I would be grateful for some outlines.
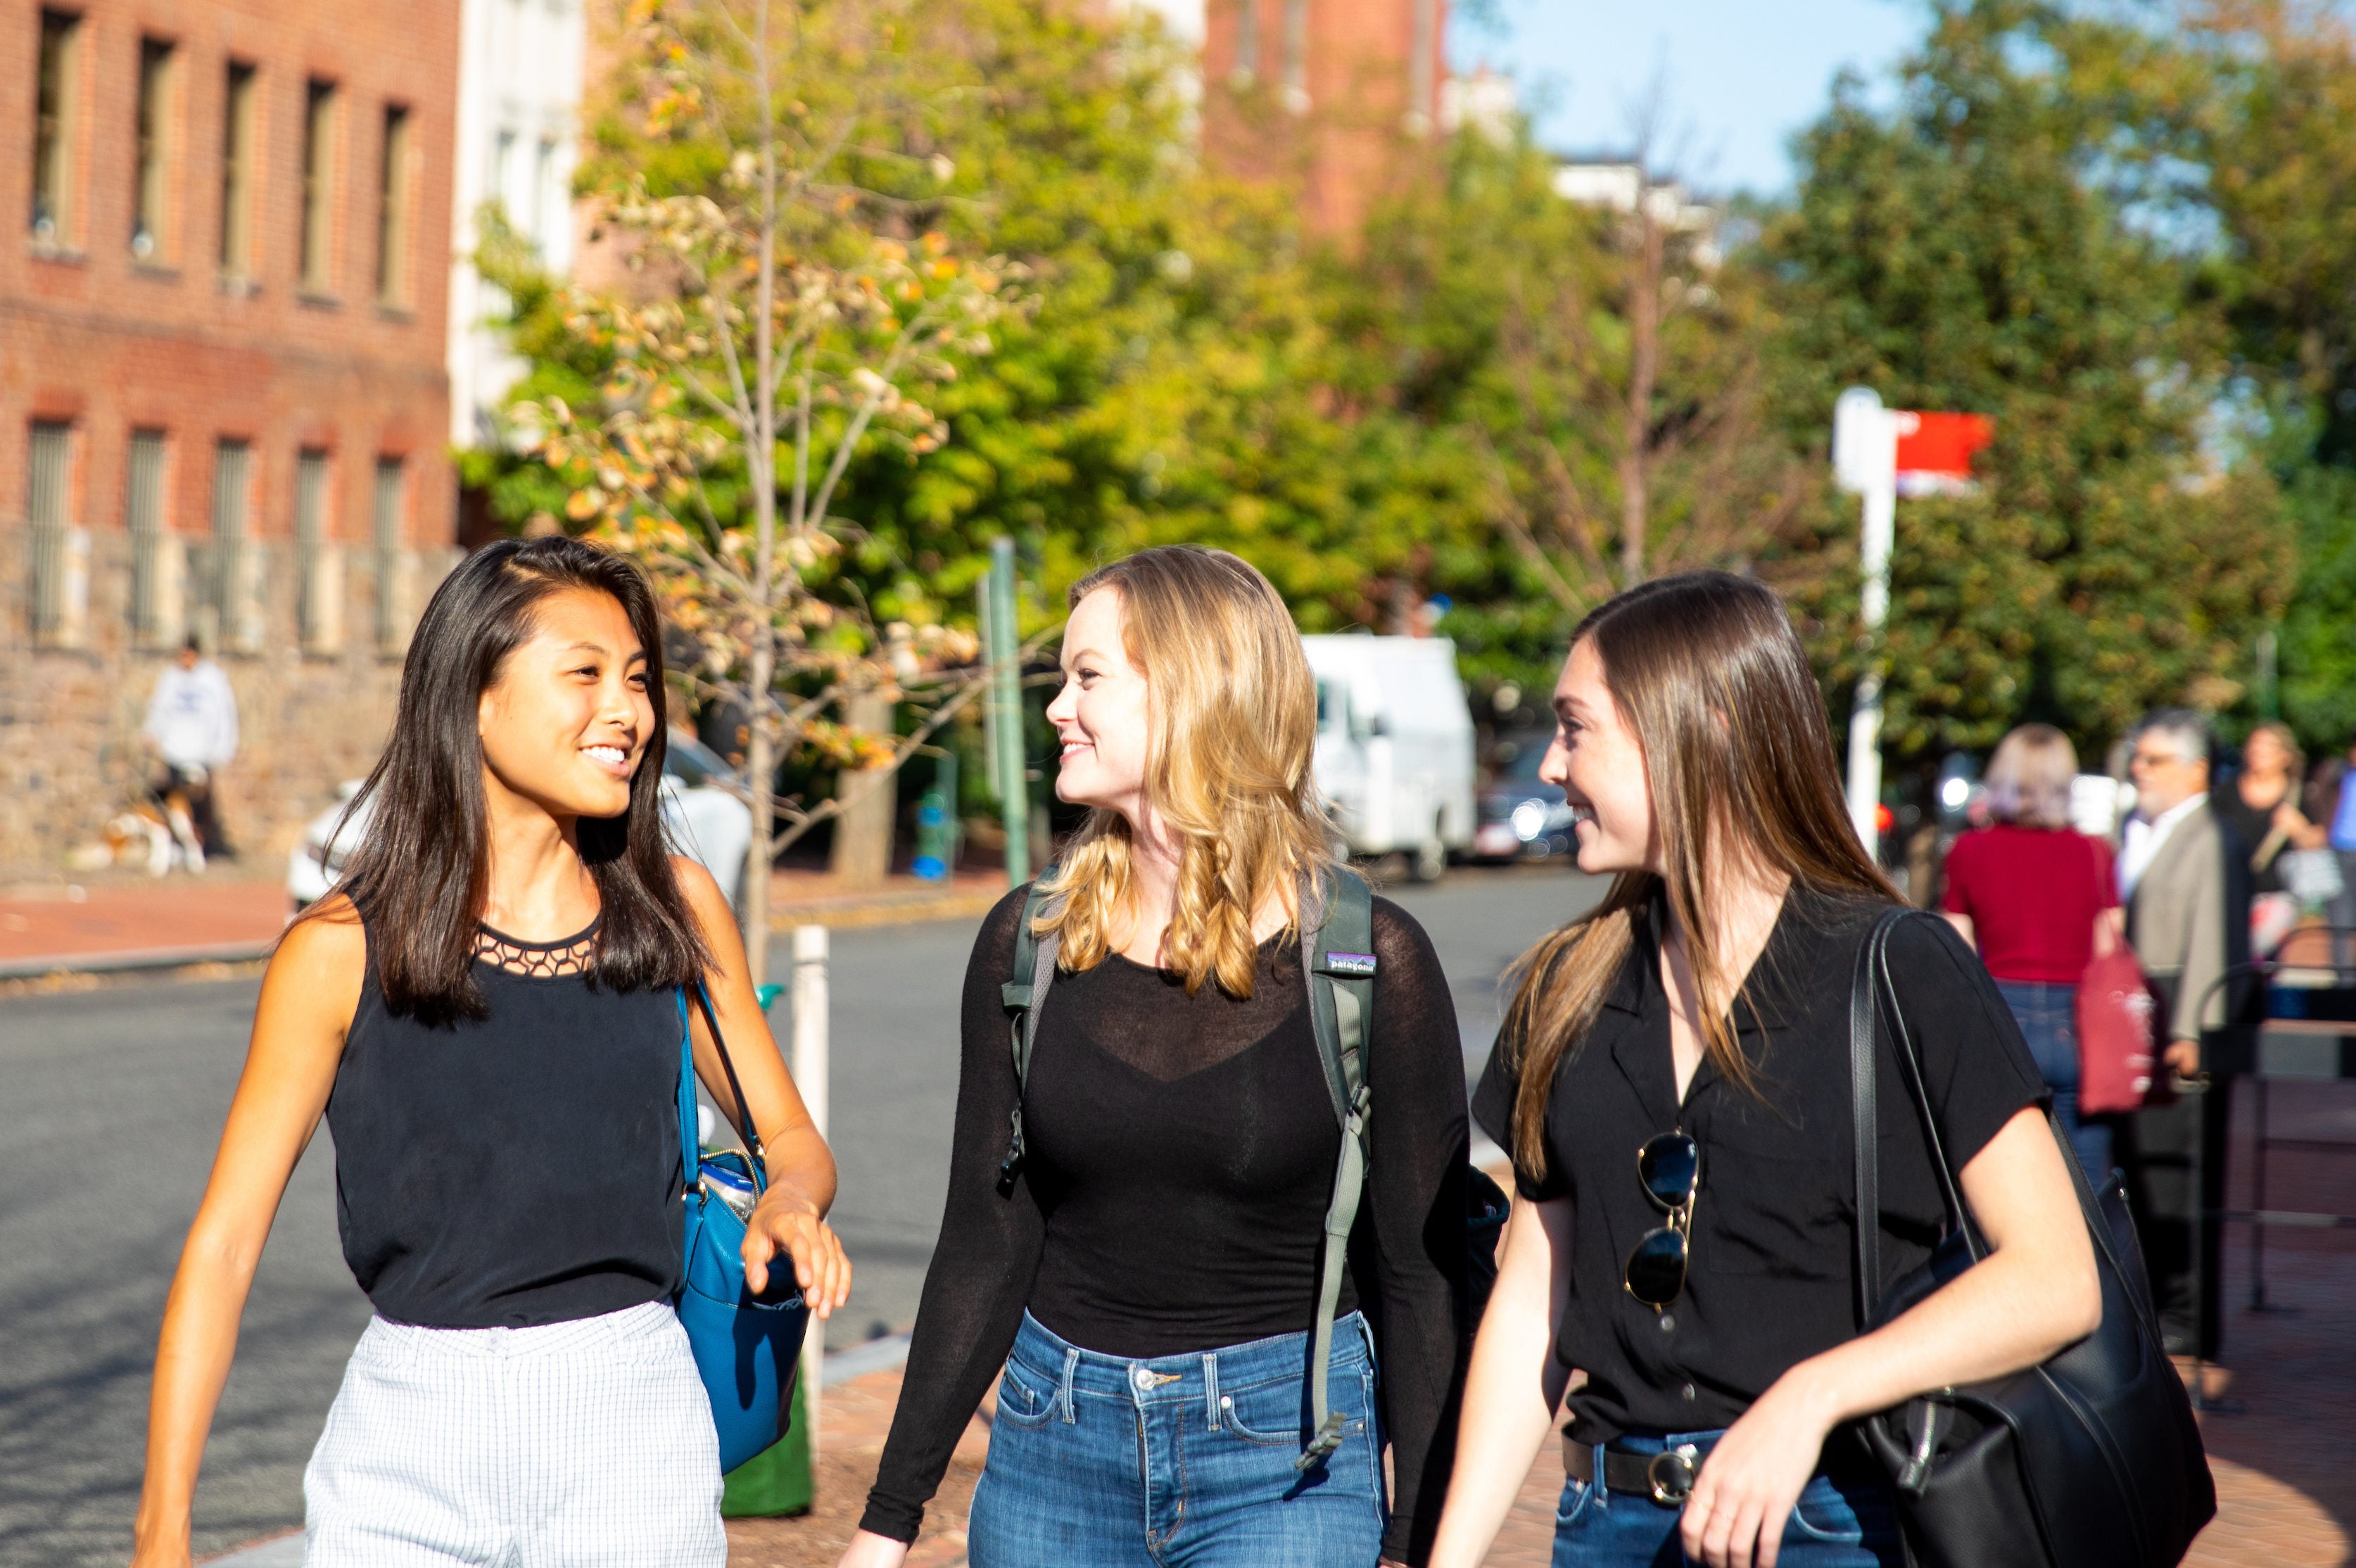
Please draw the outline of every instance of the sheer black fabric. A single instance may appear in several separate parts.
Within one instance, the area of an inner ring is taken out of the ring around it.
[[[1311,1328],[1315,1316],[1322,1230],[1341,1138],[1311,1029],[1297,940],[1263,943],[1252,998],[1238,1000],[1208,984],[1192,997],[1167,974],[1114,956],[1086,973],[1057,975],[1041,1017],[1025,1106],[1029,1162],[1011,1197],[996,1189],[1016,1088],[999,986],[1008,978],[1023,893],[1017,891],[985,920],[968,973],[962,1012],[962,1070],[948,1200],[924,1294],[898,1408],[862,1527],[912,1541],[959,1434],[1001,1366],[1025,1309],[1067,1341],[1112,1355],[1148,1357],[1198,1351]],[[1422,1561],[1451,1463],[1454,1399],[1462,1340],[1468,1124],[1455,1011],[1429,939],[1398,906],[1377,898],[1373,925],[1378,963],[1367,1055],[1373,1155],[1341,1310],[1363,1309],[1375,1328],[1397,1482],[1388,1552]]]

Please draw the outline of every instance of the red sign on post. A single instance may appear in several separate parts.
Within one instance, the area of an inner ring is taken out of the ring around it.
[[[1896,428],[1896,483],[1900,494],[1913,496],[1935,493],[1954,493],[1970,488],[1972,456],[1990,444],[1993,437],[1993,420],[1979,414],[1892,411]]]

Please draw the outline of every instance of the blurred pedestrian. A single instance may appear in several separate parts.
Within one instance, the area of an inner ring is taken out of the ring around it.
[[[1373,902],[1370,953],[1328,953],[1372,980],[1362,1058],[1371,1099],[1366,1184],[1327,1367],[1339,1447],[1311,1449],[1312,1335],[1343,1133],[1312,1021],[1302,927],[1340,885],[1311,773],[1316,719],[1315,686],[1290,613],[1265,577],[1233,554],[1186,546],[1146,550],[1097,571],[1071,589],[1060,693],[1046,711],[1060,740],[1059,799],[1087,808],[1034,926],[1043,957],[1018,984],[1053,983],[1037,1008],[1028,1075],[1017,1079],[1004,995],[1030,888],[1009,894],[984,922],[967,973],[956,1133],[944,1219],[926,1278],[897,1410],[860,1530],[841,1560],[850,1568],[897,1568],[979,1401],[997,1380],[996,1412],[965,1542],[973,1568],[1077,1568],[1162,1563],[1211,1568],[1422,1563],[1446,1485],[1467,1273],[1468,1131],[1455,1008],[1429,939],[1396,904]],[[1010,1124],[1023,1152],[1008,1165]]]
[[[711,1401],[671,1304],[682,1275],[682,1155],[677,1112],[686,988],[702,985],[736,1048],[731,1075],[701,1015],[691,1026],[696,1070],[723,1108],[747,1104],[770,1184],[748,1218],[745,1283],[755,1294],[787,1267],[820,1317],[844,1300],[849,1267],[822,1218],[834,1194],[835,1167],[770,1040],[727,900],[700,865],[667,853],[657,796],[666,736],[656,601],[636,565],[581,542],[559,537],[495,542],[467,559],[437,589],[410,646],[391,742],[359,798],[374,806],[339,890],[310,907],[284,937],[265,975],[245,1069],[166,1305],[155,1363],[134,1568],[187,1565],[197,1473],[259,1261],[291,1172],[324,1116],[331,1127],[344,1255],[377,1313],[359,1339],[304,1477],[309,1568],[453,1568],[477,1563],[723,1568],[722,1477]]]
[[[2330,903],[2329,917],[2338,937],[2339,963],[2356,962],[2356,744],[2352,744],[2343,755],[2323,759],[2310,776],[2305,796],[2306,815],[2326,828],[2326,843],[2338,861],[2341,874],[2342,890]]]
[[[170,820],[175,811],[194,829],[196,844],[184,844],[193,866],[200,869],[206,857],[234,857],[219,821],[218,782],[220,770],[234,758],[239,744],[239,720],[235,694],[225,673],[216,662],[204,656],[198,640],[191,636],[159,675],[148,703],[143,732],[165,769],[152,794]]]
[[[2128,939],[2153,988],[2163,1060],[2180,1080],[2206,1077],[2206,1089],[2121,1117],[2115,1146],[2126,1173],[2166,1341],[2171,1353],[2216,1355],[2219,1337],[2217,1280],[2231,1079],[2228,1061],[2211,1058],[2237,1014],[2238,994],[2227,977],[2248,961],[2250,848],[2211,805],[2210,734],[2205,719],[2190,709],[2169,708],[2149,714],[2134,730],[2129,766],[2137,802],[2123,831],[2118,867]],[[2200,1233],[2201,1271],[2194,1273],[2194,1222],[2206,1212]],[[2191,1177],[2197,1157],[2205,1190],[2195,1192]]]
[[[1974,943],[2014,1016],[2051,1094],[2053,1108],[2092,1183],[2100,1189],[2111,1172],[2111,1128],[2103,1118],[2081,1120],[2077,1112],[2080,1059],[2075,1016],[2076,989],[2094,956],[2111,952],[2124,931],[2109,846],[2072,829],[2069,806],[2078,762],[2069,737],[2049,725],[2018,726],[2002,739],[1987,765],[1986,803],[1991,824],[1959,836],[1948,856],[1943,910],[1966,941]]]
[[[2291,856],[2327,845],[2328,829],[2311,822],[2301,809],[2301,788],[2306,762],[2290,728],[2272,720],[2255,726],[2244,744],[2241,768],[2232,787],[2216,795],[2211,807],[2249,849],[2253,952],[2270,954],[2293,928],[2302,911],[2284,875]]]
[[[1948,1216],[1920,1114],[1894,1064],[1878,1080],[1879,1213],[1858,1218],[1852,1162],[1851,998],[1863,939],[1899,899],[1849,824],[1818,688],[1780,600],[1764,585],[1719,572],[1658,578],[1610,600],[1580,624],[1553,700],[1558,725],[1541,772],[1578,811],[1579,867],[1614,878],[1601,905],[1540,941],[1521,961],[1515,994],[1473,1101],[1479,1123],[1513,1155],[1518,1185],[1494,1291],[1476,1340],[1436,1568],[1475,1568],[1509,1512],[1576,1367],[1551,1561],[1558,1568],[1638,1568],[1690,1562],[1788,1568],[1896,1568],[1908,1559],[1891,1487],[1843,1428],[1922,1391],[2029,1368],[2092,1331],[2102,1316],[2094,1258],[2035,1064],[1983,967],[1943,921],[1900,920],[1886,946],[1889,984],[1921,1060],[1927,1101],[1972,1217],[1994,1250],[1888,1325],[1859,1332],[1858,1224],[1877,1225],[1881,1267],[1869,1298],[1925,1261]]]

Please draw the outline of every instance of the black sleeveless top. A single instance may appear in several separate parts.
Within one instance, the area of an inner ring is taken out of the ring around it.
[[[326,1112],[336,1147],[338,1222],[346,1261],[379,1314],[399,1322],[441,1327],[529,1326],[594,1316],[668,1297],[682,1271],[682,1172],[675,1098],[681,1028],[675,991],[612,992],[594,984],[594,929],[562,943],[526,944],[486,929],[473,971],[488,1002],[488,1016],[434,1027],[388,1012],[372,956]]]

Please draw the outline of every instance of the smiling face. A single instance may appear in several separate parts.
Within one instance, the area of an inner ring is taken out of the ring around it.
[[[478,702],[478,722],[487,795],[495,802],[503,793],[532,802],[558,818],[621,816],[629,804],[630,781],[655,728],[647,656],[620,602],[599,591],[570,589],[547,596],[535,607],[533,635],[509,656]]]
[[[1539,768],[1540,779],[1563,789],[1574,811],[1579,868],[1591,874],[1662,870],[1661,849],[1644,755],[1634,732],[1625,724],[1604,678],[1604,666],[1590,637],[1573,645],[1553,697],[1558,727]]]
[[[1150,726],[1147,683],[1143,673],[1129,660],[1122,635],[1122,612],[1119,593],[1107,586],[1088,594],[1071,612],[1063,640],[1064,684],[1046,713],[1061,745],[1056,795],[1067,803],[1111,810],[1137,827],[1145,814]]]

